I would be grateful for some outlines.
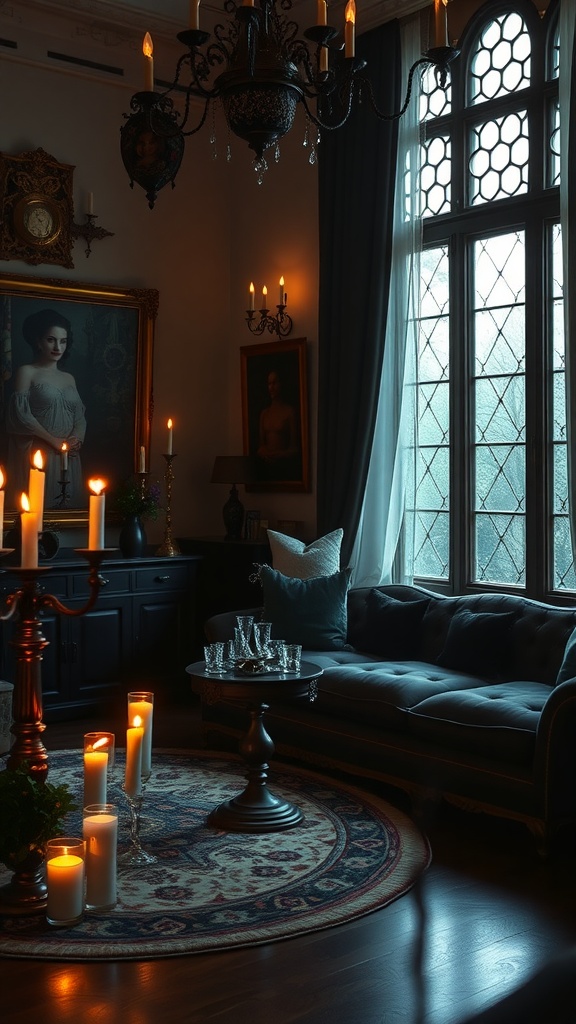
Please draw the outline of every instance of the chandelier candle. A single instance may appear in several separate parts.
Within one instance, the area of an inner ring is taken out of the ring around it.
[[[435,0],[435,47],[449,47],[448,35],[447,14],[446,0]]]
[[[102,493],[106,485],[104,481],[100,479],[94,479],[89,481],[89,488],[93,492],[90,497],[89,518],[89,527],[88,550],[104,550],[105,508],[105,495]]]
[[[199,12],[200,0],[190,0],[190,28],[195,30],[199,30]]]
[[[147,31],[144,37],[142,49],[144,60],[144,90],[150,92],[154,91],[154,72],[153,49],[153,43],[150,35]]]
[[[249,288],[249,310],[254,312],[254,301],[255,289],[254,284],[255,283],[251,282]]]
[[[141,762],[141,775],[144,780],[148,779],[151,773],[154,694],[148,691],[128,692],[128,720],[129,726],[135,725],[137,720],[142,725],[143,731]]]
[[[345,58],[353,58],[355,55],[355,26],[356,8],[354,0],[348,0],[345,11]]]
[[[115,804],[96,803],[83,808],[83,834],[86,845],[86,910],[110,910],[117,902],[117,848],[118,814]]]
[[[142,795],[142,749],[144,732],[141,719],[136,715],[133,726],[128,727],[126,735],[126,761],[124,790],[129,799],[134,800]]]
[[[83,806],[106,803],[107,795],[107,777],[108,769],[114,765],[114,733],[92,732],[84,735],[84,791]]]

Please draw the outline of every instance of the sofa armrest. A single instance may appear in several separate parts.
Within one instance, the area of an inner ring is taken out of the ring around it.
[[[570,678],[553,689],[542,710],[537,730],[534,766],[534,776],[536,785],[542,785],[546,803],[545,816],[547,820],[571,819],[576,822],[576,794],[574,788],[574,780],[576,776],[576,678]]]
[[[256,622],[261,618],[262,608],[258,607],[256,608],[242,609],[221,613],[213,616],[204,622],[204,632],[208,642],[226,641],[234,638],[234,627],[237,625],[236,620],[236,615],[253,615]]]

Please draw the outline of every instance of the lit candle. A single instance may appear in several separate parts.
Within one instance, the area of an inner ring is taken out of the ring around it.
[[[356,8],[354,0],[348,0],[345,11],[345,58],[351,58],[355,56],[355,26]]]
[[[29,497],[24,493],[21,494],[21,564],[22,568],[38,568],[38,525],[39,521],[37,513],[30,511]]]
[[[447,13],[446,0],[435,0],[435,47],[445,47],[449,45],[448,36]]]
[[[61,447],[61,455],[60,459],[61,465],[61,470],[63,473],[67,471],[68,467],[68,446],[64,441]]]
[[[146,461],[145,446],[140,446],[139,459],[139,473],[146,473]]]
[[[46,866],[47,872],[47,902],[46,913],[48,920],[57,923],[73,922],[82,916],[84,908],[84,862],[81,857],[70,854],[63,854],[47,860]]]
[[[0,466],[0,550],[3,546],[4,518],[5,492],[4,490],[5,482],[5,477],[2,469]]]
[[[118,817],[115,806],[99,802],[105,806],[86,808],[83,820],[83,836],[86,843],[86,908],[103,910],[112,908],[117,903],[117,845]]]
[[[264,285],[262,291],[262,308],[267,308],[267,287],[268,286]]]
[[[173,422],[170,417],[167,422],[168,433],[167,454],[172,456],[173,450]]]
[[[190,28],[197,30],[199,29],[199,12],[200,0],[190,0]]]
[[[107,795],[107,774],[109,757],[107,749],[108,741],[106,737],[101,737],[93,742],[85,739],[84,760],[84,791],[83,806],[94,804],[106,803]]]
[[[250,281],[249,292],[249,307],[250,311],[254,311],[254,302],[255,290],[254,283]]]
[[[279,304],[282,305],[284,304],[284,287],[285,283],[283,275],[282,275],[279,281]]]
[[[327,26],[327,4],[326,0],[317,0],[317,24],[321,26]]]
[[[87,193],[87,215],[93,215],[94,211],[94,195],[91,191]]]
[[[144,732],[140,718],[137,715],[134,719],[134,724],[127,729],[126,738],[126,760],[124,788],[127,796],[133,799],[140,796],[142,792],[141,776],[142,772],[142,749]]]
[[[141,774],[144,779],[148,778],[151,773],[152,745],[154,698],[153,693],[142,693],[128,693],[128,716],[129,726],[134,726],[137,721],[142,725],[143,731]]]
[[[149,32],[146,32],[143,42],[142,50],[144,58],[144,91],[154,91],[154,72],[153,49],[153,43]]]
[[[89,506],[89,525],[88,550],[103,550],[105,545],[104,542],[105,520],[105,496],[102,492],[106,486],[105,481],[98,479],[91,479],[88,484],[91,491]]]
[[[41,530],[43,518],[44,503],[45,473],[43,467],[44,463],[41,451],[39,449],[34,453],[33,462],[29,474],[29,485],[28,494],[30,507],[30,511],[38,514]]]

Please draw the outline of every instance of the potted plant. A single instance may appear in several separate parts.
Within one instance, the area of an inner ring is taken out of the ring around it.
[[[140,478],[132,477],[116,492],[114,504],[124,519],[119,538],[119,544],[124,557],[139,557],[144,553],[146,545],[146,534],[141,521],[146,518],[156,519],[161,509],[160,492],[159,484],[155,483],[145,486]]]
[[[13,769],[0,770],[0,820],[2,824],[0,831],[0,862],[14,871],[25,869],[27,864],[43,861],[44,847],[47,840],[57,835],[67,814],[77,807],[66,784],[55,785],[49,782],[37,780],[26,761]]]

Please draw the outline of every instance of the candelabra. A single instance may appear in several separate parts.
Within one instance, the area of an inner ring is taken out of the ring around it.
[[[111,237],[114,233],[95,225],[94,222],[98,215],[87,213],[85,224],[79,224],[73,223],[71,226],[71,233],[72,237],[77,238],[82,237],[86,243],[85,255],[88,259],[91,253],[91,245],[94,240],[101,240],[106,237]]]
[[[17,651],[17,663],[13,699],[13,724],[11,730],[15,738],[7,762],[6,770],[13,770],[23,763],[27,763],[32,777],[39,782],[45,782],[48,771],[48,754],[41,738],[46,726],[43,722],[41,667],[43,649],[49,644],[43,634],[40,612],[48,608],[62,615],[77,617],[86,614],[95,604],[102,581],[98,570],[107,550],[76,549],[78,553],[89,562],[89,596],[83,607],[71,609],[65,606],[57,597],[43,592],[40,583],[43,573],[50,571],[49,567],[26,568],[21,566],[7,567],[7,572],[15,574],[19,579],[19,584],[5,600],[5,611],[0,617],[3,622],[14,620],[16,624],[15,636],[9,643]],[[0,892],[0,903],[7,905],[15,912],[35,911],[46,906],[46,885],[44,880],[43,859],[35,860],[15,872],[11,881]],[[0,554],[7,555],[14,549],[1,549]]]
[[[165,528],[164,540],[161,546],[157,550],[156,555],[172,557],[180,554],[180,550],[177,544],[172,538],[171,509],[172,482],[174,478],[173,474],[172,465],[173,459],[177,456],[174,454],[163,454],[166,461],[165,481],[166,503]]]
[[[246,320],[249,330],[256,335],[263,335],[265,328],[270,333],[285,337],[291,332],[293,324],[290,316],[284,312],[286,307],[283,303],[276,306],[278,312],[274,315],[270,314],[269,309],[263,308],[259,310],[260,316],[260,321],[255,321],[255,310],[247,310],[247,315]]]

